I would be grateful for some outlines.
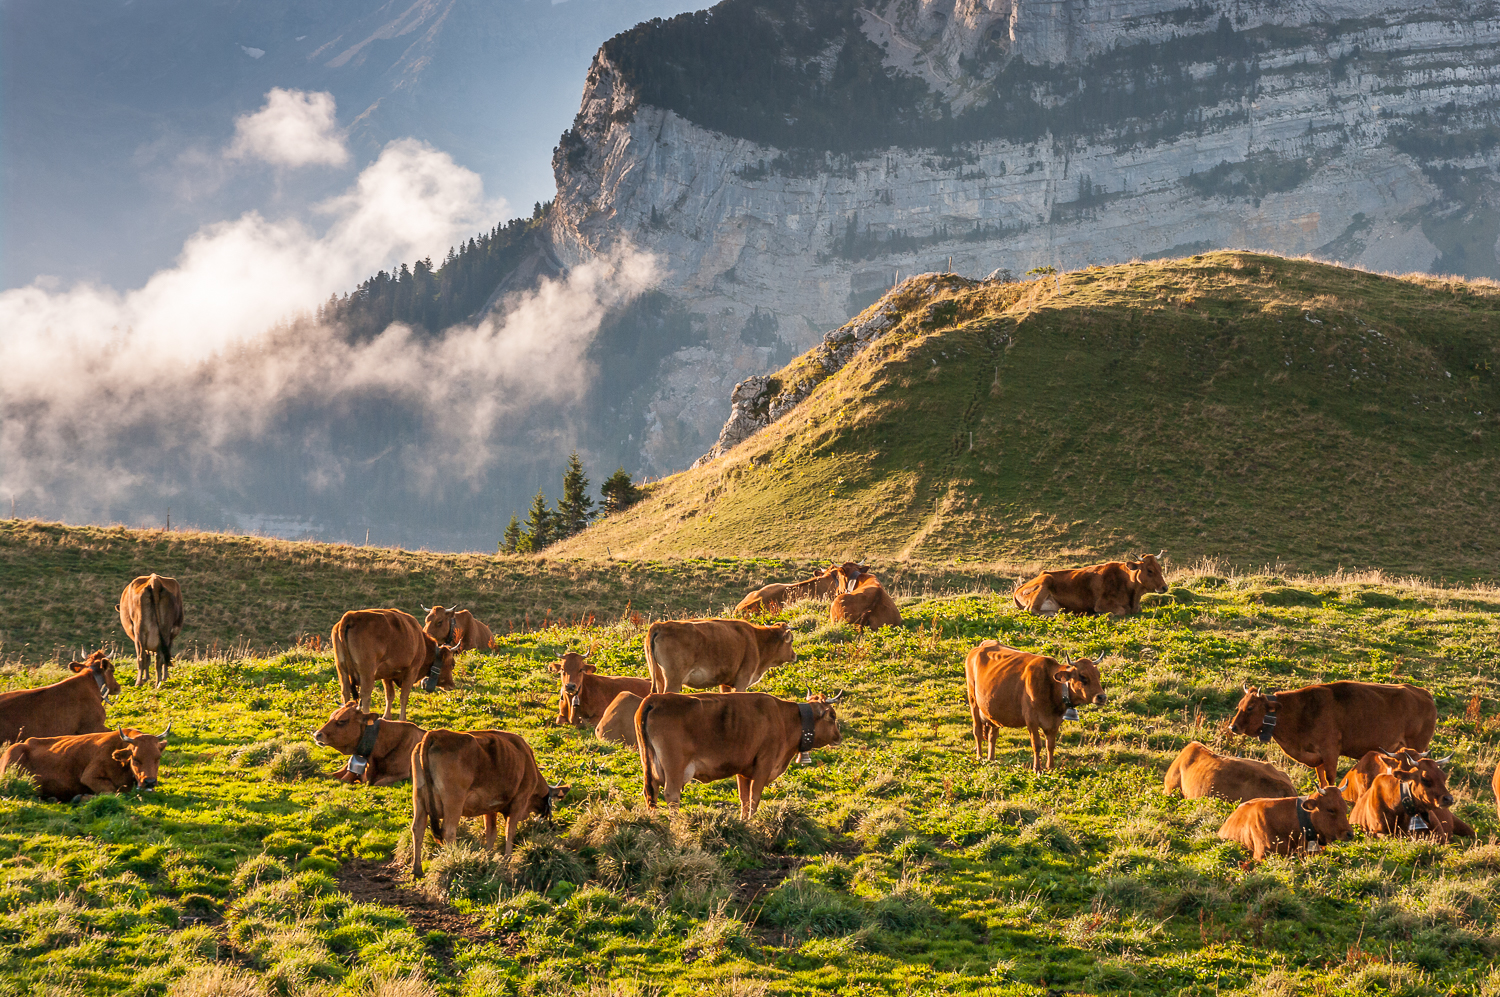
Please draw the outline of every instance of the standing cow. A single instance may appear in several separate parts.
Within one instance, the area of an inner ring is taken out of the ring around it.
[[[1352,837],[1347,805],[1337,787],[1328,785],[1318,793],[1303,797],[1251,800],[1240,804],[1219,830],[1219,838],[1240,843],[1252,851],[1255,860],[1262,860],[1270,851],[1285,857],[1299,850],[1314,851],[1319,847]]]
[[[456,653],[471,649],[488,650],[494,641],[494,636],[490,628],[475,618],[469,610],[456,608],[446,609],[438,604],[430,608],[423,607],[427,614],[422,629],[440,644],[457,647]]]
[[[70,677],[46,686],[0,693],[0,742],[18,741],[26,737],[51,737],[107,731],[105,704],[110,696],[120,692],[113,663],[100,651],[95,651],[83,662],[73,662],[67,667],[74,673]]]
[[[385,696],[384,719],[390,719],[396,688],[400,689],[400,720],[405,721],[410,690],[419,680],[426,692],[454,688],[453,670],[456,645],[444,646],[425,633],[414,617],[398,609],[368,609],[347,611],[331,631],[341,697],[345,703],[357,699],[361,713],[370,711],[376,680],[383,684]]]
[[[56,737],[33,737],[11,745],[0,756],[0,775],[12,767],[32,773],[37,780],[40,796],[66,800],[93,794],[121,792],[129,789],[154,790],[158,783],[160,759],[170,733],[171,723],[162,733],[154,736],[132,729]]]
[[[1024,652],[989,639],[970,651],[965,660],[966,692],[971,711],[977,758],[983,762],[986,737],[989,760],[993,760],[999,727],[1028,728],[1033,752],[1033,771],[1042,772],[1040,757],[1043,734],[1046,745],[1048,771],[1052,769],[1056,741],[1063,719],[1076,719],[1075,707],[1087,703],[1105,705],[1107,698],[1097,665],[1091,659],[1066,660],[1066,665],[1050,657]]]
[[[645,655],[651,679],[650,692],[678,692],[685,686],[696,688],[719,687],[723,692],[748,690],[775,665],[796,661],[792,631],[784,624],[764,626],[733,619],[703,619],[682,621],[659,621],[651,624],[645,638]]]
[[[487,848],[493,850],[496,839],[498,814],[506,820],[504,858],[509,859],[518,824],[533,812],[550,820],[555,803],[567,793],[569,786],[550,786],[541,774],[532,750],[525,740],[514,733],[492,730],[461,732],[438,728],[424,735],[410,756],[413,788],[413,879],[422,877],[422,843],[429,826],[434,837],[446,846],[455,842],[463,818],[484,816]]]
[[[1258,736],[1263,742],[1274,739],[1289,757],[1316,770],[1320,786],[1336,785],[1339,756],[1358,759],[1371,750],[1403,748],[1426,750],[1436,726],[1436,706],[1430,693],[1415,686],[1340,681],[1263,695],[1247,683],[1230,726],[1233,732],[1246,736]]]
[[[143,685],[149,678],[148,653],[156,653],[156,686],[160,687],[168,679],[173,641],[182,628],[184,616],[181,589],[176,579],[154,574],[137,577],[126,586],[116,608],[123,628],[134,644],[138,663],[136,686]]]
[[[1167,586],[1160,560],[1165,554],[1165,550],[1154,556],[1148,554],[1135,561],[1115,561],[1078,568],[1044,572],[1015,589],[1013,600],[1018,607],[1039,615],[1052,615],[1060,611],[1083,614],[1130,615],[1139,612],[1141,596],[1151,592],[1166,592]]]
[[[834,594],[839,585],[839,576],[836,564],[805,580],[795,583],[772,583],[748,593],[735,608],[735,615],[746,617],[757,615],[777,613],[791,603],[810,598],[818,598]]]
[[[1287,775],[1269,763],[1257,760],[1221,756],[1199,742],[1194,741],[1185,747],[1172,764],[1164,780],[1164,791],[1169,794],[1178,793],[1189,800],[1214,795],[1233,802],[1264,798],[1282,798],[1296,795],[1296,787]]]
[[[847,562],[835,569],[840,583],[830,607],[830,620],[846,622],[863,627],[901,626],[902,618],[892,598],[869,569],[854,562]]]

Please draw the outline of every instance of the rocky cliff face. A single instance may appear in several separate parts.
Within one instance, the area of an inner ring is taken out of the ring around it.
[[[549,232],[550,250],[567,266],[627,242],[659,254],[666,277],[662,290],[686,304],[707,339],[668,358],[647,408],[642,464],[657,473],[684,468],[712,445],[728,412],[733,385],[776,368],[868,305],[903,274],[950,269],[971,276],[1050,265],[1061,269],[1234,246],[1313,255],[1376,269],[1498,276],[1500,127],[1493,122],[1500,14],[1490,3],[1294,3],[978,0],[897,0],[875,11],[841,7],[824,22],[787,0],[773,10],[747,0],[728,0],[707,17],[646,25],[605,45],[590,69],[579,116],[553,157],[559,190]],[[674,62],[671,47],[709,55]]]

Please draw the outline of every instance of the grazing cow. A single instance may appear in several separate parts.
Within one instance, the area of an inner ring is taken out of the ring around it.
[[[854,562],[847,562],[836,569],[840,586],[830,606],[830,619],[868,627],[901,626],[902,620],[894,601],[869,569]]]
[[[1402,748],[1426,749],[1436,727],[1436,708],[1430,693],[1415,686],[1339,681],[1264,695],[1248,684],[1231,723],[1231,731],[1246,736],[1259,736],[1263,742],[1274,739],[1288,756],[1315,769],[1321,786],[1336,785],[1339,756],[1358,759],[1371,750]]]
[[[842,695],[827,699],[817,696],[802,704],[759,693],[692,695],[653,693],[643,700],[634,719],[643,768],[645,797],[652,808],[657,805],[658,789],[673,809],[679,804],[683,787],[690,781],[708,782],[737,777],[742,819],[749,819],[759,806],[763,790],[785,771],[795,757],[809,763],[811,749],[840,744],[841,737],[834,705]]]
[[[343,768],[333,774],[345,783],[375,786],[393,785],[409,778],[412,751],[426,730],[412,723],[386,719],[375,713],[360,712],[357,702],[350,701],[334,711],[327,722],[313,734],[313,741],[319,746],[331,748],[350,757]]]
[[[1141,596],[1149,592],[1165,592],[1167,587],[1160,559],[1165,555],[1163,551],[1156,555],[1143,555],[1138,561],[1115,561],[1078,568],[1044,572],[1015,589],[1013,597],[1018,607],[1039,615],[1052,615],[1059,611],[1084,614],[1130,615],[1139,612]]]
[[[1420,757],[1413,761],[1404,756],[1386,755],[1387,769],[1374,777],[1353,807],[1351,821],[1373,835],[1406,834],[1423,831],[1444,834],[1438,811],[1447,812],[1448,836],[1454,833],[1456,820],[1448,809],[1454,801],[1448,789],[1442,763],[1449,760]]]
[[[376,680],[383,684],[385,699],[384,719],[390,719],[396,688],[400,688],[399,720],[405,721],[410,690],[420,680],[426,692],[455,688],[453,676],[455,646],[443,646],[422,630],[413,616],[397,609],[348,610],[333,628],[332,637],[342,700],[346,702],[357,699],[361,713],[370,711]]]
[[[69,800],[88,795],[117,792],[135,788],[151,792],[158,784],[160,759],[170,732],[170,723],[160,735],[150,736],[132,728],[86,734],[52,737],[32,737],[9,746],[0,757],[0,775],[13,767],[32,773],[36,778],[41,796]]]
[[[635,725],[635,717],[644,696],[631,692],[620,692],[610,704],[594,730],[597,739],[615,742],[637,748]]]
[[[1229,817],[1219,831],[1219,838],[1238,842],[1252,851],[1255,860],[1262,860],[1268,852],[1289,856],[1301,848],[1311,852],[1332,842],[1352,837],[1346,804],[1337,786],[1325,786],[1317,794],[1279,799],[1256,799],[1241,803]]]
[[[1066,664],[1061,664],[1054,658],[1024,652],[989,639],[970,651],[965,660],[966,692],[971,711],[977,758],[984,762],[984,744],[988,738],[988,758],[993,761],[999,727],[1028,728],[1033,751],[1033,771],[1040,772],[1041,737],[1045,735],[1048,770],[1052,769],[1057,734],[1064,719],[1076,719],[1075,706],[1091,702],[1101,706],[1108,701],[1096,662],[1089,659],[1072,660],[1065,655]]]
[[[180,586],[175,579],[154,574],[137,577],[125,587],[116,608],[125,631],[134,644],[138,662],[137,687],[149,679],[148,653],[156,653],[156,684],[159,688],[169,677],[172,643],[184,624],[183,603]]]
[[[563,798],[569,786],[550,786],[542,776],[529,744],[515,733],[493,730],[462,732],[438,728],[424,734],[411,754],[411,774],[413,786],[413,879],[422,877],[422,843],[427,826],[441,844],[450,845],[456,840],[462,818],[484,816],[487,848],[494,850],[498,814],[506,817],[504,858],[509,858],[518,824],[533,812],[550,820],[555,802]]]
[[[818,598],[834,594],[840,584],[837,566],[832,565],[823,571],[803,581],[791,584],[779,583],[769,584],[747,594],[735,608],[735,615],[744,617],[775,613],[794,602],[810,598]]]
[[[1221,756],[1199,742],[1194,741],[1185,747],[1172,764],[1164,780],[1164,791],[1169,794],[1179,793],[1187,799],[1214,796],[1233,801],[1245,801],[1264,798],[1282,798],[1296,795],[1296,787],[1287,775],[1265,761]]]
[[[645,656],[651,678],[650,692],[679,692],[684,685],[694,688],[719,687],[723,692],[748,690],[775,665],[796,661],[792,631],[784,624],[762,626],[738,620],[716,618],[684,621],[659,621],[651,624],[645,638]]]
[[[454,608],[446,609],[438,604],[430,608],[423,607],[427,614],[422,630],[442,645],[456,646],[455,654],[469,649],[488,650],[492,645],[495,636],[486,625],[474,618],[470,610]]]
[[[68,667],[75,674],[49,686],[0,693],[0,742],[18,741],[28,737],[53,737],[107,731],[105,704],[109,696],[120,692],[113,663],[100,651],[95,651],[83,662],[72,662]]]
[[[560,660],[549,663],[549,670],[560,676],[562,697],[557,723],[581,726],[599,723],[612,702],[620,693],[631,692],[642,698],[651,691],[652,681],[647,678],[623,676],[603,676],[596,673],[595,667],[577,652],[567,652]]]

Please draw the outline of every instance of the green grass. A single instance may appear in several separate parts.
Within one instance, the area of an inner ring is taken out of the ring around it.
[[[1500,594],[1337,577],[1245,576],[1207,565],[1172,575],[1172,589],[1132,620],[1027,617],[989,590],[902,599],[907,628],[858,633],[826,623],[826,603],[802,603],[783,614],[797,632],[798,662],[767,677],[760,689],[798,699],[809,689],[847,690],[843,745],[791,770],[770,789],[756,821],[739,822],[733,781],[689,787],[677,818],[641,809],[638,756],[577,731],[552,727],[557,686],[545,663],[569,648],[589,648],[608,670],[642,674],[641,626],[628,620],[505,633],[496,652],[461,657],[456,692],[415,697],[413,718],[430,726],[515,729],[529,739],[548,778],[574,786],[554,828],[530,822],[510,866],[468,844],[431,857],[427,889],[468,918],[467,936],[426,928],[408,906],[354,901],[339,888],[344,865],[408,855],[409,788],[356,789],[303,775],[302,746],[326,772],[339,760],[307,739],[337,703],[331,658],[303,650],[187,661],[164,690],[125,688],[110,720],[151,730],[174,723],[157,794],[101,797],[76,806],[36,801],[25,784],[0,782],[0,994],[203,995],[216,993],[357,994],[385,980],[386,993],[476,995],[563,993],[888,994],[1499,994],[1500,826],[1488,788],[1500,738],[1494,707],[1500,651]],[[1229,805],[1164,797],[1159,786],[1171,756],[1190,739],[1274,761],[1307,786],[1311,772],[1223,729],[1243,679],[1278,686],[1335,678],[1412,681],[1434,690],[1441,720],[1433,747],[1455,755],[1450,783],[1481,842],[1449,846],[1358,838],[1312,858],[1243,867],[1246,852],[1215,837]],[[997,763],[975,763],[961,676],[964,651],[989,636],[1034,649],[1100,655],[1111,701],[1064,728],[1057,772],[1031,775],[1025,731],[1004,733]],[[0,669],[0,688],[26,687],[61,676],[55,665]]]
[[[1306,572],[1363,567],[1447,579],[1493,578],[1500,553],[1500,438],[1496,434],[1500,395],[1500,287],[1488,282],[1383,276],[1322,263],[1241,252],[1218,252],[1176,260],[1097,267],[1020,285],[990,285],[938,274],[912,278],[890,293],[900,322],[789,414],[718,460],[653,484],[646,500],[559,547],[563,555],[829,554],[901,559],[1072,562],[1165,548],[1181,565],[1209,555],[1246,567],[1281,563]],[[777,375],[787,385],[809,376],[805,356]]]

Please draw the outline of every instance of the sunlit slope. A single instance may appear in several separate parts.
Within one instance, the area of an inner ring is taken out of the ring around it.
[[[654,486],[646,500],[563,545],[564,555],[759,554],[1084,559],[1165,547],[1178,562],[1208,553],[1247,565],[1280,560],[1307,570],[1361,565],[1447,577],[1494,577],[1497,567],[1496,367],[1500,367],[1500,287],[1461,281],[1382,276],[1314,262],[1241,252],[1220,252],[1183,259],[1095,268],[1019,285],[986,284],[938,274],[912,278],[891,292],[901,321],[784,418],[706,467],[674,475]],[[780,374],[786,384],[806,375],[803,357]]]

